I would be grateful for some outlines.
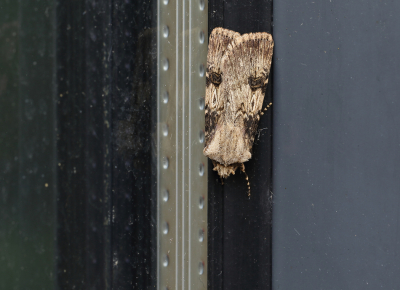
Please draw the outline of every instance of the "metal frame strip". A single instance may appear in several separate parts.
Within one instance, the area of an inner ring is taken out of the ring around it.
[[[192,1],[184,0],[158,0],[158,23],[157,44],[158,72],[157,89],[158,99],[157,103],[158,117],[157,124],[158,162],[157,166],[158,196],[158,289],[207,289],[207,165],[207,160],[202,154],[204,138],[204,114],[205,70],[207,50],[207,2],[203,0]]]

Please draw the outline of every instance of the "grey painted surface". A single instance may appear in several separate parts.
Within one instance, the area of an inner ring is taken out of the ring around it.
[[[399,227],[400,197],[400,39],[400,1],[354,1],[334,0],[318,1],[288,0],[274,2],[274,31],[275,47],[273,81],[274,94],[273,163],[274,170],[273,181],[274,202],[273,219],[273,289],[400,289],[400,231]]]

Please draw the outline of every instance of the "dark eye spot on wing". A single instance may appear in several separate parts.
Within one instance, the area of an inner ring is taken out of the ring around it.
[[[222,75],[214,72],[212,72],[209,75],[208,79],[207,77],[207,84],[211,83],[210,82],[217,86],[219,86],[222,81]]]
[[[248,79],[248,82],[250,87],[253,91],[258,89],[264,87],[265,77],[260,77],[256,78],[252,76],[251,75]]]

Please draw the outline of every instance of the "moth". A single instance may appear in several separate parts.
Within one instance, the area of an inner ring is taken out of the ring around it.
[[[271,35],[265,32],[242,34],[223,28],[215,28],[210,34],[207,59],[205,107],[205,145],[203,153],[212,160],[214,166],[213,170],[218,172],[220,178],[226,178],[239,168],[245,173],[250,195],[250,186],[245,169],[244,163],[252,157],[252,148],[260,117],[267,108],[262,108],[272,60],[274,42]],[[273,104],[269,102],[268,107]]]

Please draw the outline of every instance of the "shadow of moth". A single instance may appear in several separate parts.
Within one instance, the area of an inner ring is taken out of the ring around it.
[[[261,32],[240,35],[236,32],[222,28],[215,28],[210,35],[207,59],[205,108],[205,147],[203,151],[204,155],[212,159],[214,166],[213,170],[218,172],[220,178],[226,178],[239,168],[245,173],[250,196],[250,186],[244,165],[252,156],[251,152],[260,117],[263,113],[263,102],[271,66],[274,42],[270,34]],[[273,103],[269,103],[265,110]]]

